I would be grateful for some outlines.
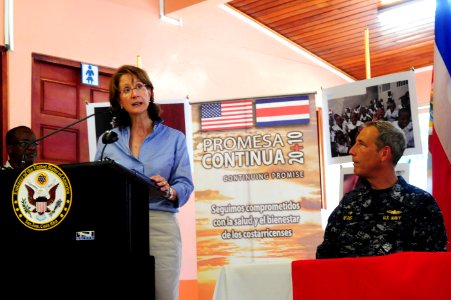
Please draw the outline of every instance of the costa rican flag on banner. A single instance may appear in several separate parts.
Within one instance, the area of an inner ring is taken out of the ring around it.
[[[253,111],[253,104],[252,100],[239,100],[235,101],[225,101],[218,103],[201,104],[201,131],[218,130],[225,130],[249,128],[253,127],[253,120],[254,116]]]
[[[274,98],[260,99],[256,99],[256,126],[278,126],[283,125],[304,124],[309,123],[310,115],[309,97],[304,95],[300,96],[294,96]]]
[[[435,30],[434,65],[433,84],[433,96],[431,100],[431,111],[432,131],[429,137],[429,150],[431,154],[432,162],[432,193],[436,199],[442,211],[444,218],[448,236],[451,237],[451,132],[451,119],[449,116],[451,112],[451,80],[450,76],[451,72],[451,4],[450,0],[437,0],[436,5]],[[450,246],[448,250],[451,251]]]

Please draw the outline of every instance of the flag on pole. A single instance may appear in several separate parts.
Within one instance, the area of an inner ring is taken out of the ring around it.
[[[226,101],[215,103],[201,104],[201,131],[218,130],[225,130],[249,128],[253,126],[253,100],[239,100],[235,101]]]
[[[431,100],[431,114],[432,130],[429,139],[429,150],[432,160],[432,194],[436,199],[442,211],[445,221],[448,237],[451,237],[451,120],[449,116],[451,112],[451,9],[451,2],[448,0],[437,0],[436,5],[435,30],[434,65],[433,80],[433,97]]]

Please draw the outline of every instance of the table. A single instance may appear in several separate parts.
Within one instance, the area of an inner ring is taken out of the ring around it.
[[[253,263],[223,266],[220,271],[215,288],[213,300],[321,300],[325,299],[368,300],[425,300],[451,300],[451,252],[402,252],[383,256],[352,258],[289,261],[281,262]]]
[[[276,262],[252,263],[236,265],[226,265],[221,268],[216,284],[214,293],[213,300],[293,300],[291,269],[291,261],[285,262]]]

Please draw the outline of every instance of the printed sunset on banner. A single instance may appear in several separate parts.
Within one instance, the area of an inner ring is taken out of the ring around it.
[[[212,299],[216,281],[220,268],[225,265],[264,262],[289,261],[314,258],[317,245],[322,241],[323,233],[321,222],[321,192],[317,121],[315,103],[315,94],[303,94],[196,103],[192,105],[192,116],[194,175],[196,207],[196,222],[199,299],[208,300]]]

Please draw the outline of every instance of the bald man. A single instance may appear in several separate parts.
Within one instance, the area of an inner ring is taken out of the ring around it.
[[[33,141],[36,141],[36,136],[32,130],[32,129],[26,126],[19,126],[9,130],[6,135],[6,144],[8,156],[8,160],[3,167],[8,168],[13,168],[13,169],[26,167],[34,163],[37,156],[37,151],[38,143]]]

